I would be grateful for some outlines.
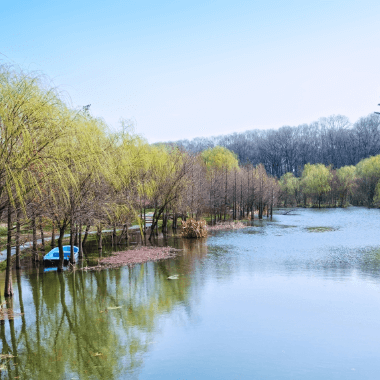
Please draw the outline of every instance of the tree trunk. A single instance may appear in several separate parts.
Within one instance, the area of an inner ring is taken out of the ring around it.
[[[78,242],[79,246],[78,247],[79,249],[78,254],[78,258],[81,259],[83,258],[83,254],[82,239],[82,224],[80,221],[79,227],[79,231]]]
[[[36,220],[35,216],[33,213],[31,222],[32,222],[32,251],[33,261],[38,263],[39,259],[37,247],[37,235]]]
[[[113,227],[112,242],[112,246],[116,245],[117,241],[117,237],[116,224],[114,224]]]
[[[63,271],[64,260],[63,243],[65,229],[65,225],[59,227],[59,236],[58,240],[59,254],[59,259],[57,271],[59,272]]]
[[[83,239],[82,246],[85,246],[88,236],[88,233],[90,228],[90,224],[89,224],[86,226],[84,238]]]
[[[52,227],[51,242],[51,246],[52,250],[56,245],[55,240],[55,224],[53,221]]]
[[[158,222],[158,220],[159,216],[156,216],[156,210],[155,210],[153,215],[152,218],[152,223],[150,229],[150,233],[149,240],[151,240],[153,236],[154,238],[155,233],[155,229]]]
[[[98,250],[101,251],[102,251],[102,227],[100,223],[98,226],[97,224],[97,228],[98,244]]]
[[[74,227],[75,227],[73,223],[73,219],[71,219],[70,226],[70,256],[69,261],[71,265],[75,264],[74,249],[74,237],[75,231]]]
[[[12,219],[11,215],[12,211],[12,207],[9,199],[8,211],[8,215],[7,222],[8,226],[7,237],[7,258],[6,275],[5,280],[4,297],[13,297],[12,274],[12,266],[11,251],[12,229]]]
[[[274,196],[274,192],[272,187],[272,195],[271,199],[270,212],[270,217],[272,221],[273,218],[273,212]]]
[[[42,251],[45,251],[45,246],[44,233],[42,223],[42,219],[40,216],[40,224],[39,224],[41,239],[41,247]]]
[[[78,246],[78,226],[76,223],[75,227],[74,242],[74,246]]]
[[[162,225],[161,230],[163,234],[166,234],[167,230],[167,215],[165,212],[163,215],[162,221]]]
[[[122,231],[116,244],[121,244],[121,242],[124,236],[126,236],[127,240],[128,239],[127,230],[127,224],[124,224],[123,227]]]
[[[18,206],[16,213],[16,219],[17,217],[16,224],[16,234],[15,238],[16,250],[16,268],[17,270],[21,269],[20,258],[20,242],[21,226],[20,222],[21,216],[21,211],[19,207]]]

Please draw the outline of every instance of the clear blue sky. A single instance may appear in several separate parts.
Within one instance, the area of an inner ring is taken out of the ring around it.
[[[367,0],[323,1],[203,1],[97,1],[14,0],[3,2],[0,12],[0,58],[2,63],[13,63],[27,70],[38,70],[50,77],[58,88],[70,98],[73,108],[91,104],[91,114],[102,118],[115,130],[118,126],[120,118],[134,119],[136,130],[151,142],[224,134],[256,128],[278,128],[284,125],[307,123],[332,114],[345,114],[353,122],[359,118],[379,109],[380,99],[380,2]]]

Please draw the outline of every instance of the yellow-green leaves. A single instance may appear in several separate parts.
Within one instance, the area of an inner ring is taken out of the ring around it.
[[[224,147],[216,146],[217,147],[206,149],[208,150],[203,151],[201,155],[206,165],[209,170],[216,169],[225,169],[230,170],[238,167],[238,160],[236,154]]]
[[[332,177],[331,172],[329,168],[322,164],[317,164],[313,165],[309,164],[306,164],[302,174],[301,183],[303,190],[306,194],[316,194],[320,197],[331,189],[330,184]]]
[[[338,181],[338,190],[341,191],[346,191],[352,192],[352,190],[355,184],[356,178],[356,170],[355,166],[345,166],[336,170],[336,174]]]
[[[362,160],[356,165],[356,172],[358,179],[359,185],[362,191],[367,197],[367,205],[371,206],[374,200],[377,201],[380,199],[380,155],[376,155]]]
[[[38,78],[10,68],[0,67],[0,138],[1,142],[0,153],[0,193],[5,189],[10,202],[14,204],[16,201],[23,205],[26,193],[32,189],[38,189],[40,184],[48,174],[56,157],[53,151],[55,141],[60,138],[64,132],[61,122],[63,106],[52,90],[45,90]]]
[[[369,180],[370,178],[380,179],[380,155],[376,155],[378,156],[374,156],[361,160],[356,166],[358,176]]]
[[[289,194],[294,195],[295,192],[299,190],[300,184],[300,183],[299,179],[295,177],[293,173],[287,172],[289,173],[284,174],[279,181],[279,183],[281,190]]]

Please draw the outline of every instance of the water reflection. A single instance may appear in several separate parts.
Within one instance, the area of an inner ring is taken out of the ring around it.
[[[17,290],[14,298],[15,306],[21,313],[21,317],[1,322],[0,329],[2,348],[1,364],[5,366],[2,373],[7,372],[8,377],[18,377],[31,379],[66,378],[82,378],[115,379],[120,377],[122,373],[136,373],[143,362],[144,353],[148,352],[158,328],[159,317],[169,313],[176,307],[185,307],[190,314],[188,298],[191,281],[190,273],[194,270],[195,262],[204,256],[208,250],[204,241],[190,241],[183,244],[184,255],[173,260],[139,265],[114,270],[90,272],[76,271],[63,273],[34,271],[23,276],[17,275]],[[180,274],[177,281],[166,280],[171,274]],[[9,309],[14,307],[12,300],[5,305]]]
[[[164,378],[272,378],[350,378],[352,374],[341,376],[343,368],[357,368],[357,378],[371,378],[368,371],[380,369],[367,358],[378,357],[379,323],[380,305],[378,301],[380,264],[380,243],[377,232],[380,216],[379,210],[354,209],[348,210],[299,210],[293,214],[276,216],[274,222],[262,222],[242,230],[213,233],[208,239],[183,240],[173,237],[158,240],[158,244],[168,244],[183,250],[175,259],[98,272],[68,271],[62,273],[33,270],[14,274],[15,298],[1,305],[4,315],[15,315],[14,319],[0,320],[0,375],[5,378],[50,379],[91,379],[158,378],[157,371]],[[86,264],[99,256],[96,243],[94,253],[87,252]],[[308,227],[332,227],[309,233]],[[105,242],[102,255],[109,254],[109,248]],[[331,362],[331,351],[337,359]]]

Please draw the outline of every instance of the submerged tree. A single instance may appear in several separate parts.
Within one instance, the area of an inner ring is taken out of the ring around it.
[[[25,209],[25,202],[28,195],[33,191],[38,191],[50,173],[55,170],[54,162],[56,158],[53,152],[55,143],[64,133],[61,122],[60,111],[62,104],[52,89],[45,89],[38,77],[26,74],[21,71],[2,66],[0,70],[0,138],[1,142],[0,155],[0,198],[2,202],[0,206],[0,212],[6,208],[10,216],[11,209],[17,206]],[[4,295],[12,297],[10,248],[7,259],[6,281]],[[8,233],[11,234],[12,225],[8,225]]]

